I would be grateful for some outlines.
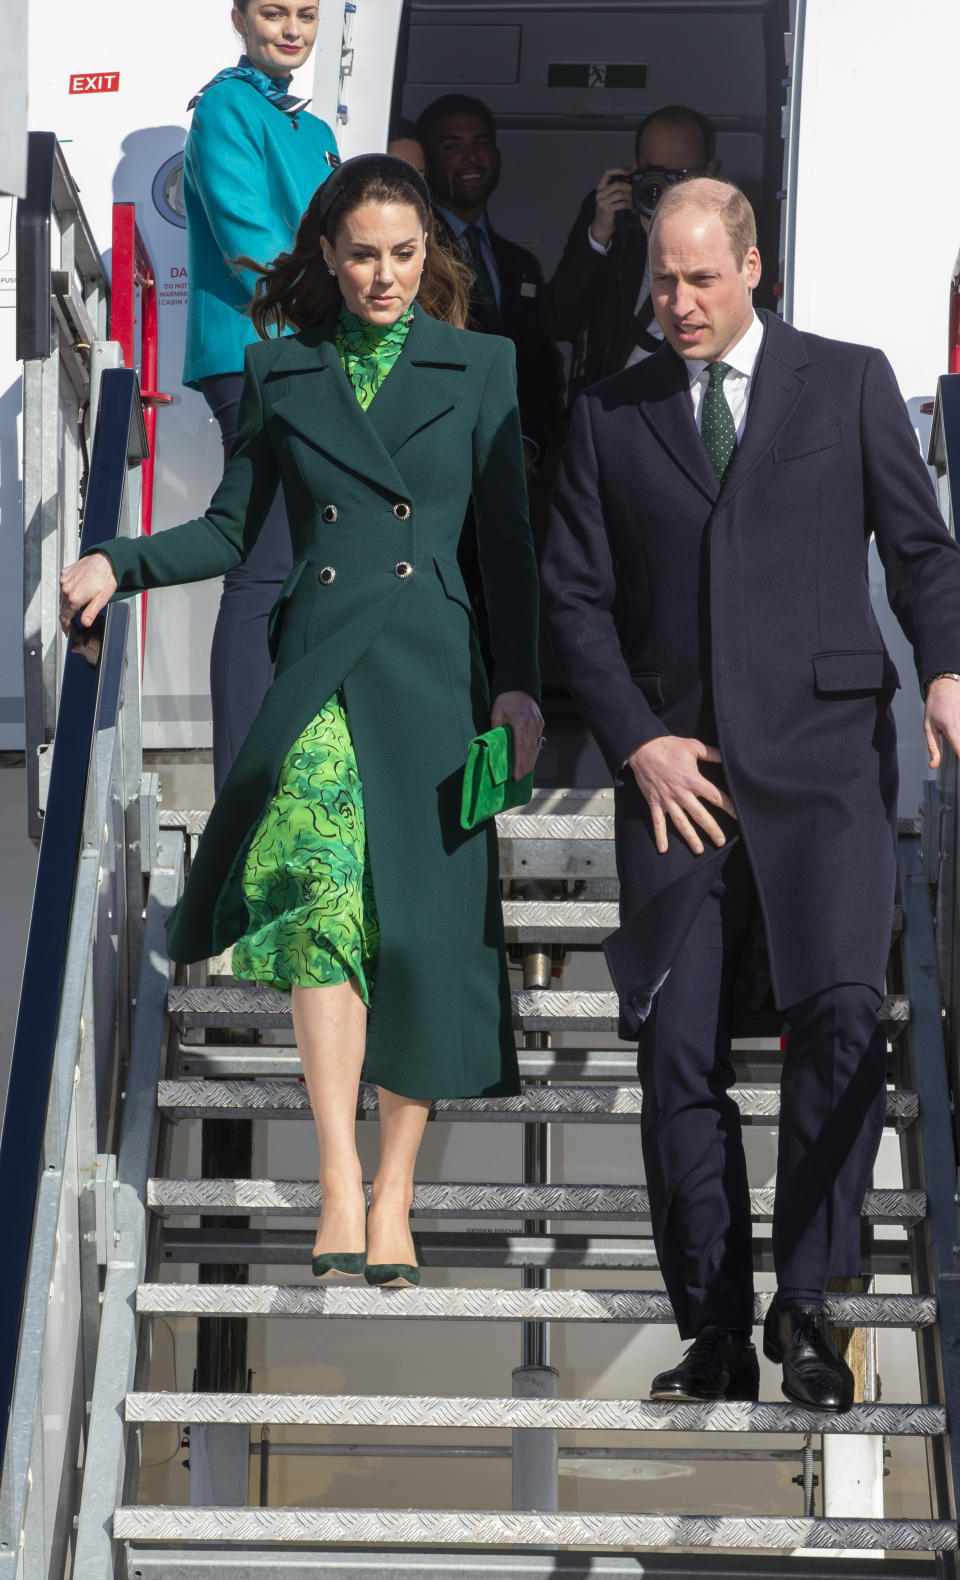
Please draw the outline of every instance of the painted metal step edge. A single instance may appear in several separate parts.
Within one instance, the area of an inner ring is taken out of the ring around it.
[[[646,1226],[638,1224],[635,1234],[568,1233],[534,1234],[504,1232],[499,1229],[450,1227],[440,1231],[417,1229],[416,1240],[419,1259],[425,1268],[510,1271],[532,1268],[602,1274],[611,1271],[658,1274],[659,1268],[653,1243]],[[163,1260],[166,1265],[206,1266],[236,1263],[259,1267],[296,1266],[304,1269],[309,1265],[314,1236],[313,1226],[300,1228],[232,1226],[232,1218],[226,1214],[216,1228],[194,1228],[181,1225],[173,1214],[163,1224]],[[911,1273],[911,1248],[907,1237],[882,1239],[875,1231],[863,1266],[873,1274],[908,1278]],[[754,1234],[753,1268],[764,1275],[774,1272],[771,1237]]]
[[[623,1086],[561,1083],[548,1087],[530,1087],[517,1096],[494,1099],[475,1098],[435,1100],[430,1116],[439,1121],[526,1120],[531,1117],[547,1118],[555,1122],[630,1122],[639,1118],[643,1099],[638,1084]],[[311,1117],[307,1088],[299,1079],[219,1080],[192,1077],[158,1083],[158,1106],[170,1119],[217,1117],[226,1112],[239,1118]],[[731,1091],[744,1119],[775,1119],[780,1113],[780,1088],[773,1086],[742,1086]],[[887,1093],[887,1123],[910,1123],[919,1116],[916,1093],[893,1089]],[[378,1114],[376,1089],[365,1085],[360,1092],[358,1108],[365,1116]]]
[[[530,1185],[507,1183],[422,1182],[415,1187],[413,1216],[429,1218],[449,1216],[473,1218],[579,1219],[600,1218],[622,1220],[649,1216],[648,1192],[643,1187],[628,1185]],[[148,1206],[161,1213],[319,1213],[322,1203],[320,1185],[314,1181],[254,1179],[183,1179],[155,1178],[148,1181]],[[867,1191],[862,1215],[875,1223],[902,1223],[922,1220],[926,1214],[926,1197],[923,1191],[882,1189]],[[773,1210],[774,1186],[751,1189],[751,1207],[754,1218],[771,1218]]]
[[[823,1433],[846,1435],[941,1436],[945,1431],[945,1409],[922,1404],[856,1404],[840,1416],[811,1411],[786,1402],[682,1404],[623,1399],[529,1399],[525,1398],[356,1395],[181,1393],[155,1391],[130,1393],[126,1396],[125,1417],[128,1422],[324,1426],[484,1429],[524,1429],[633,1431]]]
[[[142,1314],[202,1316],[212,1315],[443,1320],[594,1322],[617,1323],[672,1323],[675,1315],[666,1292],[605,1289],[434,1288],[425,1286],[407,1290],[315,1285],[146,1283],[137,1289],[137,1310]],[[859,1295],[827,1295],[827,1311],[834,1326],[914,1329],[936,1324],[935,1296],[867,1294]],[[771,1296],[756,1295],[754,1321],[762,1323]]]
[[[168,1012],[178,1028],[252,1025],[285,1028],[292,1024],[288,997],[275,990],[255,985],[230,984],[225,986],[173,987],[168,992]],[[618,1023],[618,1000],[614,991],[542,990],[517,989],[511,993],[514,1026],[519,1030],[586,1030],[616,1032]],[[880,1018],[888,1024],[892,1036],[910,1019],[910,1001],[905,995],[887,995],[880,1004]]]
[[[254,1043],[244,1045],[189,1042],[189,1033],[178,1042],[178,1066],[180,1078],[229,1080],[299,1078],[302,1067],[295,1047],[290,1045]],[[594,1049],[566,1046],[541,1049],[518,1049],[518,1066],[522,1082],[637,1085],[635,1050],[621,1043],[618,1047]],[[784,1056],[778,1048],[734,1047],[732,1063],[740,1088],[759,1085],[780,1086]]]
[[[178,1043],[178,1066],[181,1078],[232,1079],[269,1079],[301,1075],[301,1063],[293,1045],[267,1044],[235,1045],[191,1042],[183,1038]],[[518,1062],[521,1080],[582,1083],[601,1082],[636,1085],[636,1051],[623,1043],[617,1047],[594,1049],[567,1046],[543,1049],[518,1049]],[[734,1048],[732,1063],[743,1085],[764,1084],[779,1085],[783,1056],[778,1049]]]
[[[113,1522],[113,1538],[126,1541],[191,1542],[348,1544],[382,1548],[386,1544],[501,1547],[557,1546],[564,1548],[648,1550],[658,1548],[719,1549],[789,1549],[800,1548],[940,1552],[957,1550],[959,1530],[954,1522],[932,1520],[811,1518],[629,1514],[552,1514],[487,1511],[279,1508],[186,1508],[131,1506],[117,1509]]]

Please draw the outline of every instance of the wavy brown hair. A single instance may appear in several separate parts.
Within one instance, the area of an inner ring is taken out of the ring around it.
[[[347,216],[366,203],[411,205],[417,212],[426,237],[425,265],[416,300],[427,313],[458,328],[466,327],[472,274],[465,260],[437,238],[432,213],[415,187],[401,176],[363,172],[344,184],[322,226],[320,217],[322,186],[315,193],[303,215],[291,251],[282,253],[266,267],[243,257],[236,262],[260,274],[249,311],[258,334],[265,339],[290,327],[298,331],[323,320],[342,300],[338,280],[328,272],[320,243],[324,234],[333,242]]]

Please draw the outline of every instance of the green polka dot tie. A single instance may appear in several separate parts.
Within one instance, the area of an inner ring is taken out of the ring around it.
[[[732,368],[722,361],[709,364],[709,383],[703,398],[702,411],[701,434],[707,452],[721,482],[724,478],[737,445],[735,423],[723,390],[723,381]]]

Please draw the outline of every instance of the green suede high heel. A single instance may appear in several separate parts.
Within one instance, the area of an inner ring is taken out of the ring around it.
[[[404,1264],[380,1264],[366,1263],[363,1275],[368,1285],[375,1287],[413,1288],[419,1285],[421,1280],[421,1271],[418,1265]]]
[[[376,1287],[386,1287],[409,1288],[419,1286],[422,1272],[418,1266],[407,1264],[366,1264],[363,1276],[368,1285]]]
[[[366,1251],[324,1251],[324,1255],[311,1258],[314,1278],[333,1280],[333,1278],[362,1278],[366,1268]]]
[[[337,1279],[351,1280],[365,1277],[366,1259],[365,1251],[360,1253],[326,1253],[312,1256],[312,1272],[318,1280],[332,1282]]]

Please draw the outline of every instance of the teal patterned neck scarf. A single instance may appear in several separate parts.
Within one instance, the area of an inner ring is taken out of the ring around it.
[[[227,68],[221,71],[198,91],[188,103],[187,109],[192,110],[207,90],[222,81],[230,79],[238,79],[248,82],[281,111],[291,117],[295,127],[297,114],[304,110],[311,101],[308,97],[302,99],[288,92],[293,76],[273,77],[255,67],[246,54],[242,54],[236,67]]]
[[[413,309],[408,309],[393,325],[381,326],[356,317],[345,306],[341,306],[335,328],[335,345],[342,364],[362,408],[366,411],[386,377],[400,356],[413,318]]]

